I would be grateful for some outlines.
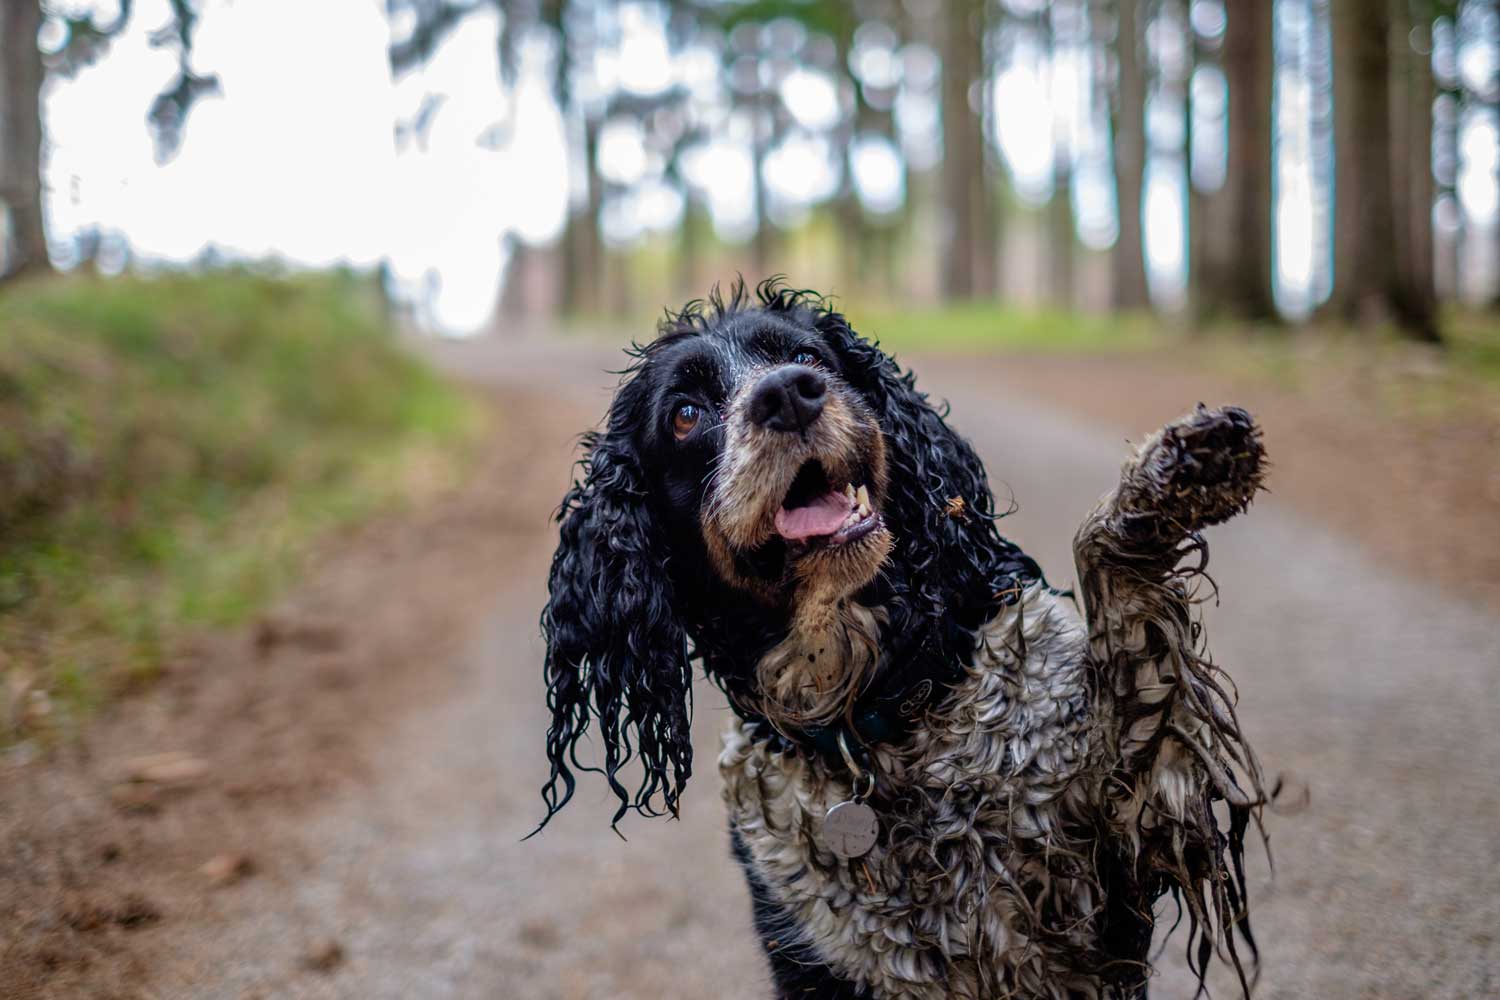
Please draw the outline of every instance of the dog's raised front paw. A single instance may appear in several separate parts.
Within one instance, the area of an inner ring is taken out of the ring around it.
[[[1117,498],[1118,511],[1125,517],[1133,535],[1154,536],[1163,541],[1224,521],[1245,509],[1262,485],[1266,467],[1260,429],[1247,411],[1238,407],[1210,409],[1200,403],[1194,411],[1156,432],[1124,466]]]

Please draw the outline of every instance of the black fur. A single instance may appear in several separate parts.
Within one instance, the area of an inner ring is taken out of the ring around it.
[[[614,824],[631,812],[674,815],[691,771],[692,664],[697,660],[744,716],[755,710],[757,663],[790,631],[790,595],[768,586],[751,593],[725,581],[704,538],[702,508],[724,446],[726,406],[752,378],[809,352],[850,407],[877,420],[888,474],[878,507],[895,545],[877,574],[853,599],[882,613],[878,670],[845,721],[856,734],[854,708],[908,703],[908,692],[950,685],[975,648],[975,632],[1041,574],[1035,563],[999,534],[993,497],[979,458],[893,359],[859,335],[822,297],[770,281],[750,293],[743,284],[666,316],[656,340],[634,349],[602,431],[586,435],[582,474],[559,508],[560,534],[543,615],[551,772],[543,788],[547,821],[573,797],[577,771],[600,771],[617,799]],[[1205,550],[1194,532],[1242,509],[1259,485],[1262,465],[1257,429],[1243,410],[1201,411],[1166,430],[1080,535],[1089,554],[1083,589],[1088,607],[1109,606],[1108,587],[1140,588],[1160,610],[1145,626],[1150,658],[1174,645],[1186,651],[1177,696],[1190,698],[1255,786],[1247,792],[1227,777],[1193,804],[1198,841],[1147,841],[1139,858],[1110,844],[1108,829],[1074,833],[1101,846],[1094,869],[1104,904],[1097,915],[1097,946],[1076,957],[1115,999],[1145,997],[1156,900],[1171,892],[1191,921],[1189,963],[1202,984],[1219,930],[1233,926],[1255,957],[1245,911],[1243,853],[1246,828],[1261,803],[1258,766],[1237,731],[1230,702],[1208,661],[1199,657],[1184,570],[1174,568],[1188,550]],[[737,833],[732,846],[749,882],[756,922],[781,997],[867,998],[821,961],[751,865]],[[787,551],[778,536],[755,551],[735,553],[734,576],[786,581]],[[1135,702],[1129,684],[1121,692],[1124,728],[1158,712],[1158,702]],[[1115,785],[1127,792],[1157,744],[1150,743],[1136,762],[1122,761]],[[689,431],[673,434],[673,414],[686,403],[702,414]],[[1231,934],[1224,944],[1247,995],[1250,990]],[[592,730],[601,760],[586,759],[581,750]],[[1227,799],[1227,829],[1215,818],[1213,798]]]
[[[799,350],[810,350],[860,396],[877,418],[886,443],[890,482],[882,513],[895,538],[895,550],[877,578],[857,597],[864,605],[884,607],[890,617],[880,643],[887,656],[876,685],[895,691],[969,656],[975,631],[1027,580],[1041,578],[1035,563],[998,534],[993,496],[978,456],[893,359],[859,335],[816,293],[791,290],[772,279],[750,293],[743,284],[667,315],[656,340],[635,348],[602,432],[586,436],[582,481],[575,484],[560,508],[561,534],[542,623],[548,647],[545,671],[553,719],[546,743],[552,771],[543,790],[548,819],[573,796],[576,770],[601,771],[619,800],[615,823],[629,811],[673,814],[692,767],[690,658],[698,659],[737,705],[746,701],[757,660],[787,632],[788,608],[767,605],[724,583],[710,567],[697,523],[706,481],[724,441],[720,407],[735,393],[744,361],[782,362]],[[667,430],[674,405],[684,398],[702,403],[707,424],[684,445]],[[603,763],[581,761],[578,748],[596,719]],[[633,791],[623,773],[634,758],[642,771]],[[782,557],[774,546],[752,558],[773,562]]]
[[[629,406],[617,404],[605,433],[586,437],[585,480],[571,489],[561,506],[561,541],[552,562],[548,604],[541,619],[547,640],[548,704],[554,714],[547,747],[553,770],[544,791],[549,818],[571,798],[576,784],[572,769],[602,771],[620,802],[614,823],[632,808],[644,814],[676,813],[678,798],[691,773],[691,675],[686,637],[669,579],[662,569],[666,545],[633,442]],[[596,718],[604,757],[602,768],[578,760],[578,746]],[[645,773],[633,794],[622,782],[620,772],[634,756],[641,760]],[[618,398],[628,403],[639,391],[628,385]]]
[[[754,923],[769,963],[778,998],[815,998],[819,1000],[870,1000],[870,994],[836,975],[800,937],[791,917],[775,901],[767,886],[750,863],[749,853],[738,833],[731,831],[731,852],[745,875],[750,891]]]

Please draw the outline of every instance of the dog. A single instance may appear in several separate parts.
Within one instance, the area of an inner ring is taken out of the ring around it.
[[[733,855],[743,868],[778,998],[1144,998],[1159,899],[1170,894],[1190,920],[1189,961],[1201,984],[1216,952],[1232,965],[1247,996],[1246,968],[1257,961],[1246,896],[1245,839],[1265,803],[1261,771],[1237,721],[1232,687],[1204,650],[1192,603],[1207,551],[1199,532],[1244,510],[1261,487],[1265,463],[1259,428],[1242,409],[1198,409],[1149,438],[1075,536],[1079,595],[1051,587],[1036,563],[1001,535],[986,472],[973,450],[893,359],[858,334],[823,297],[772,281],[669,311],[655,340],[634,348],[602,429],[586,435],[581,472],[559,509],[560,534],[542,618],[548,707],[546,822],[572,798],[578,771],[599,771],[618,800],[615,824],[629,812],[675,815],[693,764],[690,734],[692,666],[697,660],[733,707],[719,759]],[[603,760],[583,759],[591,742]]]

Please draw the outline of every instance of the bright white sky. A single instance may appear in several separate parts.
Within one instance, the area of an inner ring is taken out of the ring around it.
[[[144,115],[153,97],[175,73],[175,54],[148,47],[147,33],[169,20],[166,0],[138,0],[132,26],[99,64],[48,89],[49,220],[57,238],[91,226],[125,234],[137,254],[169,261],[189,261],[210,243],[233,257],[274,257],[311,266],[389,262],[400,285],[421,302],[431,324],[455,332],[477,329],[492,314],[511,241],[547,242],[561,231],[572,178],[562,121],[548,94],[546,45],[525,45],[514,88],[503,87],[495,58],[496,15],[477,14],[447,40],[426,69],[393,81],[385,55],[390,35],[381,0],[206,0],[194,57],[198,71],[219,75],[225,96],[205,98],[193,109],[178,158],[163,167],[155,164]],[[1092,247],[1108,246],[1115,237],[1113,195],[1101,127],[1087,121],[1088,61],[1082,52],[1066,52],[1050,68],[1039,47],[1022,44],[1013,63],[991,82],[999,142],[1019,197],[1038,204],[1050,196],[1052,157],[1059,148],[1073,158],[1080,237]],[[893,211],[904,199],[901,156],[920,168],[934,163],[940,117],[931,94],[939,67],[931,50],[872,47],[857,51],[861,73],[904,72],[906,80],[929,84],[897,99],[902,149],[873,135],[856,141],[850,157],[862,197],[871,211]],[[820,132],[837,116],[838,94],[826,74],[803,68],[785,80],[782,93],[799,127],[770,155],[764,171],[776,220],[792,223],[837,189],[839,153]],[[1277,181],[1278,272],[1283,304],[1296,310],[1314,296],[1314,191],[1304,130],[1310,97],[1301,81],[1285,73],[1279,83],[1283,134]],[[634,188],[608,205],[601,223],[612,244],[675,226],[682,212],[682,194],[659,179],[661,166],[636,127],[624,123],[601,134],[601,166],[608,179]],[[670,57],[660,24],[648,8],[626,8],[620,50],[597,67],[592,86],[648,94],[682,82],[706,105],[719,97],[713,58],[701,50]],[[722,235],[742,240],[754,229],[747,122],[725,115],[713,139],[687,158],[685,169]],[[1156,155],[1148,166],[1145,209],[1148,257],[1154,290],[1166,303],[1180,298],[1184,282],[1184,191],[1182,158]],[[1496,215],[1496,132],[1490,122],[1475,122],[1464,130],[1461,198],[1471,219]],[[424,150],[392,140],[394,123],[412,116],[428,93],[443,97]],[[1166,106],[1147,109],[1152,144],[1166,150],[1180,144],[1182,116]],[[475,142],[504,122],[504,143]],[[1210,96],[1223,80],[1197,80]]]

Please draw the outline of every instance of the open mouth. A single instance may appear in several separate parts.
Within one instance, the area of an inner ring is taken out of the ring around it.
[[[880,524],[880,516],[874,509],[866,484],[862,482],[832,483],[822,464],[814,459],[801,467],[775,516],[776,533],[791,545],[794,552],[844,545],[867,535]]]

